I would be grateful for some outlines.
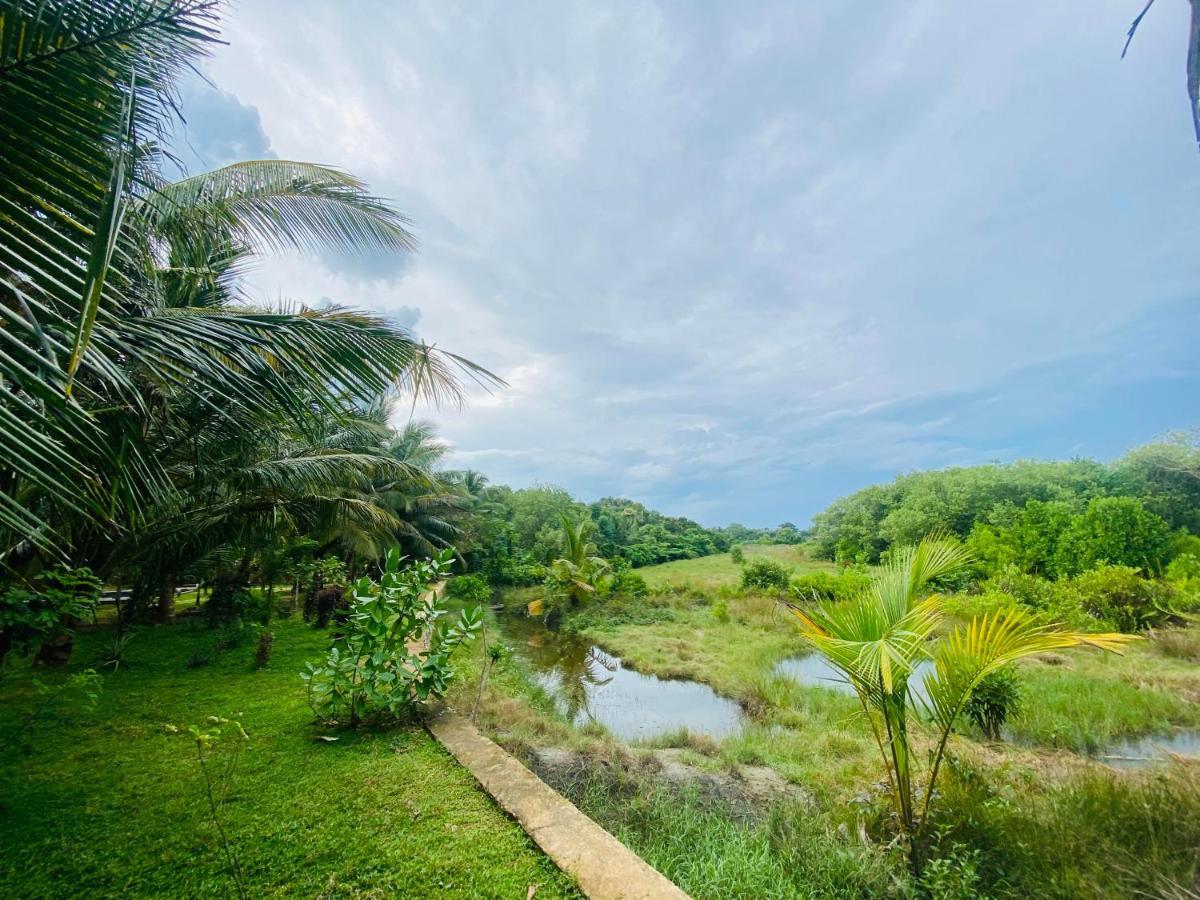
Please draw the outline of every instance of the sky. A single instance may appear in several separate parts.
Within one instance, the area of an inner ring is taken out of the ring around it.
[[[1029,458],[1112,457],[1167,432],[1200,425],[1200,241],[1200,163],[1184,91],[1188,4],[1156,3],[1122,61],[1120,47],[1142,0],[754,2],[335,2],[331,0],[242,0],[228,12],[223,46],[185,89],[180,154],[192,172],[247,158],[278,157],[338,165],[361,177],[413,220],[421,251],[412,257],[282,256],[263,260],[248,280],[256,296],[373,309],[502,376],[509,387],[491,394],[475,390],[465,410],[420,410],[454,447],[451,462],[512,485],[557,483],[584,500],[618,494],[706,524],[804,522],[839,495],[904,471]]]

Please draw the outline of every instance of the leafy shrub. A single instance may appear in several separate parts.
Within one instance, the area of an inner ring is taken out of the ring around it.
[[[791,591],[796,599],[802,601],[816,601],[825,602],[849,599],[869,587],[871,580],[869,575],[854,569],[846,569],[836,575],[820,571],[807,573],[791,579]]]
[[[995,593],[1006,594],[1021,604],[1043,613],[1048,620],[1081,630],[1094,629],[1105,624],[1083,607],[1078,589],[1071,581],[1053,581],[1023,572],[1013,564],[994,575],[983,584],[984,595]]]
[[[924,894],[932,900],[975,900],[980,897],[980,872],[981,854],[978,849],[970,849],[962,842],[951,842],[948,848],[941,849],[939,856],[927,862],[921,874],[920,884]]]
[[[492,598],[492,587],[484,576],[477,574],[471,575],[460,575],[447,580],[446,591],[448,596],[464,603],[479,605],[487,604]]]
[[[336,613],[345,613],[348,609],[346,595],[348,590],[343,584],[332,584],[317,590],[314,594],[314,628],[327,628]]]
[[[767,559],[758,559],[750,561],[743,567],[740,586],[744,589],[777,590],[787,590],[790,577],[789,569],[774,560]]]
[[[1018,673],[1015,666],[1010,665],[993,672],[983,679],[969,698],[964,711],[968,717],[989,740],[1000,740],[1002,727],[1018,709],[1021,701],[1021,686]]]
[[[1091,615],[1100,620],[1111,622],[1121,631],[1131,633],[1166,624],[1179,619],[1172,607],[1174,593],[1168,584],[1143,579],[1137,569],[1125,566],[1102,566],[1077,576],[1073,582],[1080,595],[1083,608]]]
[[[635,572],[627,570],[622,570],[614,573],[609,580],[607,586],[607,592],[613,595],[636,598],[645,598],[650,592],[649,587],[643,576]]]
[[[715,604],[712,608],[712,614],[715,620],[721,623],[728,623],[731,619],[727,602],[723,600]]]
[[[102,585],[88,568],[73,569],[54,569],[41,573],[27,589],[13,586],[0,593],[0,666],[10,651],[14,650],[23,655],[36,652],[41,663],[64,664],[69,656],[76,622],[93,610],[98,602]]]
[[[1200,579],[1200,557],[1189,552],[1178,555],[1169,565],[1166,570],[1167,579],[1174,582],[1185,582],[1195,579]]]
[[[731,560],[734,564],[741,565],[745,560],[744,548],[739,544],[735,544],[730,547],[729,553]]]
[[[452,626],[440,621],[447,613],[445,601],[429,588],[449,572],[453,555],[445,550],[432,559],[404,565],[398,549],[389,550],[378,585],[365,576],[355,583],[345,631],[319,663],[309,663],[301,677],[307,682],[310,705],[321,719],[332,722],[345,710],[352,728],[370,714],[400,715],[417,704],[444,694],[455,674],[449,663],[451,653],[464,641],[472,640],[482,621],[479,609],[464,609]],[[408,647],[428,640],[428,649],[415,654]]]
[[[1103,564],[1137,567],[1156,572],[1160,570],[1170,551],[1172,536],[1168,524],[1160,517],[1145,509],[1141,501],[1131,497],[1100,497],[1090,501],[1085,511],[1073,519],[1060,538],[1057,553],[1057,573],[1061,576],[1080,574]]]
[[[204,612],[211,628],[236,622],[251,617],[255,600],[249,589],[249,576],[244,570],[238,569],[233,572],[219,575],[212,579],[210,596],[204,607]]]

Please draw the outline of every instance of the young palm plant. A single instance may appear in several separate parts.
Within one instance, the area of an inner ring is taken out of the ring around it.
[[[1091,634],[1063,631],[1027,610],[1014,608],[973,618],[969,624],[956,626],[945,636],[935,637],[943,618],[941,597],[931,591],[934,580],[963,568],[971,557],[959,542],[936,536],[896,553],[864,592],[851,600],[808,607],[791,606],[805,638],[846,678],[858,696],[885,765],[898,828],[907,845],[913,867],[920,870],[922,842],[929,819],[934,788],[952,731],[977,686],[990,674],[1023,657],[1058,649],[1082,645],[1118,652],[1132,637],[1124,634]],[[935,669],[923,678],[934,742],[923,796],[916,786],[909,732],[909,682],[920,660],[933,660]]]

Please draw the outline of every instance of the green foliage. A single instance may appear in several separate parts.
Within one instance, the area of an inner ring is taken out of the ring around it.
[[[844,569],[837,574],[820,571],[809,572],[792,578],[790,585],[792,596],[799,602],[824,602],[849,599],[867,589],[871,583],[870,575],[854,569]]]
[[[1117,652],[1130,639],[1123,635],[1064,633],[1029,611],[1015,607],[959,625],[941,637],[934,637],[944,614],[938,594],[929,595],[934,582],[969,563],[969,553],[955,540],[928,538],[915,547],[892,553],[888,564],[874,576],[872,589],[849,601],[793,608],[803,635],[852,686],[869,721],[889,776],[888,783],[899,830],[909,843],[915,870],[919,872],[924,850],[923,833],[929,823],[929,812],[947,742],[965,706],[985,678],[1024,657],[1083,644]],[[936,670],[923,679],[935,742],[922,804],[913,776],[912,753],[908,736],[908,683],[918,661],[932,655]]]
[[[220,574],[212,579],[210,596],[204,607],[204,613],[210,626],[214,628],[242,622],[253,617],[257,600],[250,591],[248,572],[239,568],[231,572]]]
[[[744,562],[745,558],[744,550],[740,544],[736,544],[731,546],[729,551],[731,560],[734,563],[740,565]]]
[[[74,569],[52,569],[39,574],[28,588],[12,586],[0,593],[0,672],[9,652],[14,650],[22,655],[39,652],[47,643],[70,637],[75,621],[93,612],[99,600],[102,584],[87,568]]]
[[[1165,573],[1168,580],[1173,582],[1186,584],[1196,579],[1200,579],[1200,556],[1187,551],[1175,557],[1168,566]]]
[[[1121,632],[1133,633],[1177,621],[1179,617],[1172,606],[1176,596],[1169,584],[1143,578],[1138,570],[1130,567],[1105,565],[1079,575],[1073,583],[1080,596],[1083,609],[1097,619],[1114,624]]]
[[[978,900],[982,895],[980,888],[980,874],[981,852],[957,841],[944,841],[936,857],[928,861],[921,872],[920,885],[925,896],[933,900]]]
[[[965,715],[990,740],[1000,740],[1002,727],[1019,710],[1021,701],[1021,682],[1015,666],[1009,665],[993,671],[979,682],[968,699],[964,708]]]
[[[770,559],[757,558],[744,565],[741,576],[741,588],[749,590],[769,590],[782,591],[787,590],[791,576],[789,569],[780,563]]]
[[[906,474],[887,485],[874,485],[841,498],[813,518],[812,546],[819,558],[875,562],[889,546],[911,543],[928,533],[941,532],[967,538],[978,525],[993,531],[973,537],[970,545],[979,562],[992,569],[1012,562],[1042,574],[1058,574],[1056,567],[1066,562],[1068,575],[1101,561],[1156,568],[1162,551],[1156,546],[1158,522],[1114,507],[1097,511],[1072,539],[1071,553],[1083,553],[1078,563],[1060,555],[1055,545],[1064,513],[1078,514],[1095,498],[1131,498],[1140,501],[1144,511],[1166,522],[1168,528],[1200,531],[1200,448],[1183,439],[1141,448],[1107,466],[1081,459],[1068,462],[1022,462]],[[999,533],[1010,527],[1015,531],[998,542]]]
[[[459,575],[448,579],[446,589],[447,596],[463,603],[479,606],[487,604],[491,601],[493,592],[490,583],[481,575]]]
[[[364,576],[355,583],[349,616],[339,637],[320,663],[309,663],[302,676],[308,686],[309,701],[315,713],[324,721],[333,721],[345,711],[353,728],[368,715],[398,716],[433,697],[441,697],[456,674],[449,664],[452,652],[465,641],[472,640],[482,621],[479,609],[464,609],[453,625],[439,622],[447,613],[445,601],[430,588],[450,571],[452,555],[446,550],[431,559],[404,565],[398,550],[388,553],[378,585]],[[428,640],[428,649],[415,652],[409,647]]]
[[[1060,575],[1075,575],[1103,564],[1138,567],[1153,572],[1160,571],[1169,553],[1172,535],[1166,521],[1146,509],[1140,500],[1129,497],[1106,497],[1093,499],[1082,514],[1073,519],[1062,535],[1056,556],[1056,573]]]

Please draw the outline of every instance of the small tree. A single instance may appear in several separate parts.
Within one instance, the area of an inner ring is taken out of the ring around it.
[[[787,590],[790,580],[790,572],[785,566],[773,560],[767,559],[755,559],[744,566],[742,570],[741,585],[743,589],[776,590],[782,591]]]
[[[735,544],[730,547],[729,552],[731,560],[734,564],[741,565],[745,560],[745,555],[744,550],[741,544]]]
[[[946,637],[934,638],[942,619],[941,598],[927,587],[938,578],[957,571],[970,562],[969,553],[956,541],[928,537],[917,546],[895,550],[869,590],[847,601],[806,607],[792,606],[803,634],[852,685],[869,722],[886,769],[898,828],[908,847],[913,870],[920,873],[923,841],[938,774],[954,725],[985,678],[1019,659],[1046,651],[1082,645],[1118,652],[1132,638],[1126,635],[1063,632],[1028,609],[1011,607],[973,619],[969,625],[955,627]],[[908,683],[918,661],[932,656],[936,669],[924,678],[935,743],[923,797],[917,789],[908,734]]]
[[[433,697],[443,696],[455,674],[449,663],[451,654],[462,642],[472,640],[483,619],[478,608],[463,610],[452,625],[443,621],[448,612],[444,600],[432,586],[450,571],[452,552],[444,550],[434,558],[405,565],[398,549],[389,550],[378,585],[364,576],[354,584],[349,615],[343,631],[320,663],[309,663],[301,676],[307,684],[310,705],[322,720],[334,721],[345,712],[353,728],[369,714],[400,715]]]

